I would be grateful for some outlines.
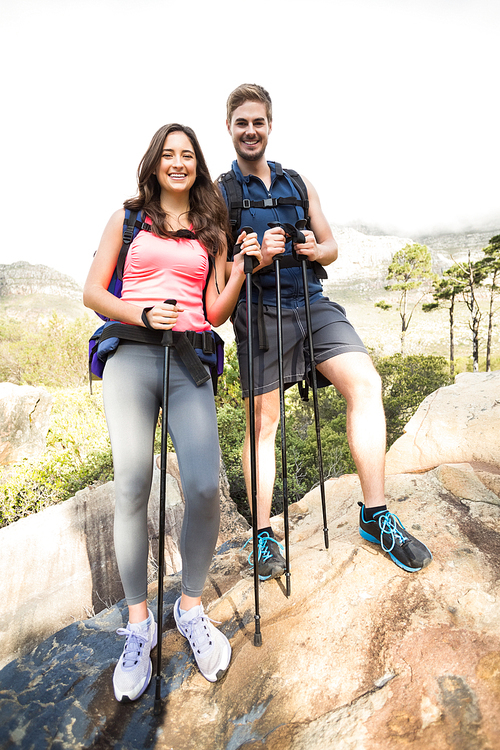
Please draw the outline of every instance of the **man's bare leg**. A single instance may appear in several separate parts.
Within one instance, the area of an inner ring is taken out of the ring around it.
[[[285,561],[280,551],[281,547],[274,537],[271,527],[270,515],[276,472],[275,449],[275,440],[276,432],[279,421],[279,391],[275,390],[269,393],[257,396],[254,401],[255,409],[255,418],[257,498],[257,528],[259,532],[259,576],[262,580],[279,577],[284,573],[286,565]],[[247,427],[243,451],[243,466],[248,498],[251,507],[251,483],[250,438],[248,404],[248,398],[246,404]]]
[[[369,356],[361,352],[348,352],[334,357],[320,364],[317,368],[335,387],[345,397],[347,404],[347,439],[358,473],[366,507],[376,507],[385,505],[384,485],[385,477],[386,430],[385,417],[381,394],[381,380]]]
[[[276,390],[266,394],[255,396],[254,402],[255,406],[256,469],[257,483],[257,524],[259,529],[270,526],[270,514],[276,473],[275,444],[276,433],[279,422],[279,391]],[[251,494],[250,437],[248,407],[248,399],[245,399],[247,425],[242,458],[245,481],[249,502],[251,502]]]
[[[386,439],[385,418],[381,395],[381,380],[367,354],[351,352],[330,359],[318,366],[318,370],[330,380],[347,400],[347,433],[350,449],[357,468],[365,503],[360,512],[360,535],[370,542],[380,544],[398,566],[410,572],[416,572],[427,566],[432,560],[432,555],[427,546],[407,532],[396,517],[387,510],[384,492]]]

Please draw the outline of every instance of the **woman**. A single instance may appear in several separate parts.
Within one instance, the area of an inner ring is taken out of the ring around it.
[[[152,225],[151,232],[141,230],[131,244],[125,263],[121,299],[107,291],[122,243],[124,208],[116,212],[108,222],[84,286],[84,305],[113,320],[146,329],[202,332],[222,324],[233,311],[244,279],[243,254],[261,257],[256,235],[241,235],[242,248],[225,282],[226,260],[227,210],[218,191],[212,183],[206,163],[194,132],[187,127],[172,123],[158,129],[138,169],[138,195],[124,203],[125,208],[144,211]],[[120,701],[135,700],[146,690],[152,675],[150,652],[157,642],[157,626],[147,605],[147,504],[152,479],[154,434],[162,398],[164,353],[162,345],[123,340],[106,362],[103,379],[103,398],[113,454],[116,497],[114,535],[116,556],[129,611],[128,627],[117,631],[127,639],[113,677],[115,697]],[[182,592],[173,609],[178,629],[189,640],[201,673],[210,681],[215,681],[227,670],[232,652],[228,641],[204,613],[201,596],[219,531],[219,446],[212,382],[197,387],[176,351],[172,347],[169,386],[169,432],[177,453],[186,509],[181,534]],[[211,263],[213,269],[205,286]],[[164,302],[175,298],[175,305]]]

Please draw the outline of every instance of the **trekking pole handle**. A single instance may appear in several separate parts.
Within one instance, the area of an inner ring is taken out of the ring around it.
[[[293,245],[292,249],[292,253],[296,260],[306,261],[308,259],[299,252],[297,252],[295,245],[298,244],[304,244],[306,240],[305,236],[301,230],[305,228],[306,223],[305,220],[300,220],[296,222],[294,229],[294,236],[292,239]]]
[[[172,328],[164,332],[162,339],[162,346],[173,346],[173,333]],[[165,300],[164,304],[177,305],[177,300],[170,298]]]
[[[258,266],[259,262],[254,256],[244,255],[244,271],[245,275],[253,272],[254,268]],[[254,231],[252,227],[248,226],[245,226],[240,229],[240,233],[244,232],[248,235]],[[235,245],[234,251],[235,250],[234,254],[238,254],[240,252],[242,242]]]
[[[272,222],[268,223],[269,228],[280,227],[285,231],[286,235],[290,238],[293,244],[303,244],[306,240],[305,236],[301,230],[305,227],[305,221],[301,220],[294,225],[288,223],[276,222]],[[296,256],[296,252],[293,248],[293,255]]]
[[[306,220],[300,220],[295,223],[295,228],[297,232],[297,241],[296,239],[297,244],[301,244],[305,243],[306,239],[304,235],[302,230],[306,228],[307,223]]]

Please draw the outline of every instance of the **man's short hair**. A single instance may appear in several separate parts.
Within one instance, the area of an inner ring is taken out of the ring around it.
[[[263,103],[266,108],[266,115],[269,122],[272,122],[272,102],[269,93],[262,86],[255,84],[242,84],[235,89],[229,96],[227,100],[227,122],[231,123],[232,116],[236,108],[248,101],[254,101]]]

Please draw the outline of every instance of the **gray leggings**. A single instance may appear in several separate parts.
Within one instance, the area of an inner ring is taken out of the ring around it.
[[[112,448],[115,477],[115,512],[114,537],[117,562],[127,602],[130,606],[145,601],[147,593],[147,565],[148,553],[147,506],[152,480],[154,434],[162,401],[163,387],[164,349],[160,346],[123,342],[107,360],[103,380],[103,399]],[[211,381],[197,387],[173,348],[170,363],[168,429],[177,454],[185,504],[185,510],[181,534],[182,592],[191,597],[201,596],[217,540],[220,516],[219,495],[219,472],[220,460],[217,421]]]

